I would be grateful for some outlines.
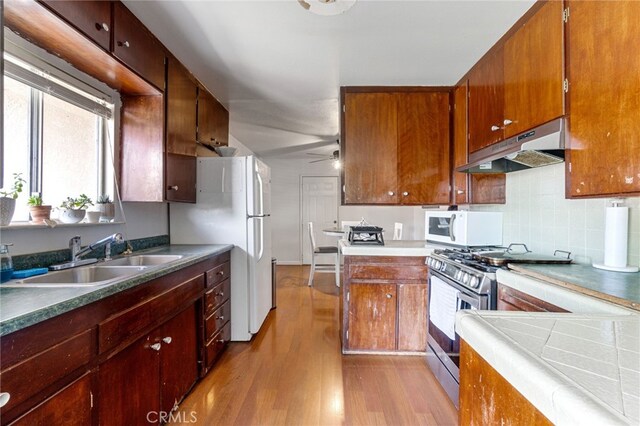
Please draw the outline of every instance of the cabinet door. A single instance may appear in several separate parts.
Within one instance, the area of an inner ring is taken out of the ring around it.
[[[551,1],[546,3],[511,37],[506,41],[504,49],[504,69],[505,89],[504,116],[505,138],[512,136],[547,122],[564,114],[563,69],[563,3],[559,1]]]
[[[640,109],[640,56],[637,52],[640,39],[640,2],[634,1],[607,2],[603,1],[569,1],[570,15],[568,24],[568,59],[567,64],[569,84],[568,99],[569,117],[568,126],[567,197],[575,197],[620,194],[640,194],[640,122],[638,113]]]
[[[91,374],[86,374],[41,403],[37,406],[15,421],[9,424],[16,426],[49,425],[88,425],[92,423],[91,419],[92,407]]]
[[[175,403],[180,402],[197,379],[198,369],[198,354],[196,328],[196,315],[195,304],[191,306],[163,325],[156,334],[162,345],[160,352],[161,402],[161,411],[170,412]]]
[[[515,311],[538,312],[569,312],[564,309],[530,295],[501,284],[498,284],[497,309],[501,311]]]
[[[427,284],[398,284],[398,334],[397,351],[417,351],[422,352],[426,351],[427,337]]]
[[[177,59],[170,57],[168,63],[167,90],[167,111],[166,115],[167,125],[167,137],[166,148],[168,153],[195,156],[196,150],[196,123],[197,117],[196,113],[197,91],[197,87],[191,79],[187,70]]]
[[[99,405],[98,403],[99,423],[103,425],[141,425],[148,424],[147,413],[152,412],[158,412],[160,408],[159,350],[155,350],[150,346],[157,343],[148,336],[137,341],[101,365],[98,372]]]
[[[111,33],[111,1],[89,0],[80,1],[76,0],[41,0],[46,6],[54,11],[96,43],[105,50],[109,51],[110,47]]]
[[[345,204],[398,204],[397,192],[397,108],[395,95],[391,93],[346,93],[344,103],[345,110],[344,117],[344,127],[345,131],[342,155],[344,159],[344,198]]]
[[[165,75],[165,55],[162,46],[141,22],[120,2],[114,2],[114,30],[113,54],[141,76],[160,89],[164,89]]]
[[[468,161],[467,152],[468,147],[467,142],[468,135],[467,128],[467,83],[455,88],[454,93],[453,120],[453,173],[452,198],[454,204],[467,204],[469,201],[469,194],[468,187],[469,175],[466,173],[455,172],[456,168],[466,165]]]
[[[396,315],[397,309],[396,284],[351,283],[349,289],[348,347],[352,350],[384,350],[393,351],[396,347]]]
[[[450,138],[449,113],[450,97],[449,92],[414,92],[414,93],[397,93],[397,149],[398,189],[400,203],[405,205],[448,204],[450,196]]]
[[[216,146],[224,145],[228,145],[229,121],[229,112],[205,89],[200,88],[198,91],[198,140],[205,143]]]
[[[176,202],[181,202],[196,203],[196,182],[197,176],[196,171],[197,163],[197,158],[192,156],[170,154],[166,154],[166,188],[165,195],[167,201]]]
[[[499,141],[503,138],[504,90],[503,50],[501,46],[496,51],[485,57],[469,75],[469,102],[468,106],[469,128],[469,152],[473,152]]]

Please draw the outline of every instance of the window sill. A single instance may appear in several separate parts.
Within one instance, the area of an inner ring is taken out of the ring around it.
[[[44,224],[34,224],[30,222],[16,222],[6,226],[0,226],[0,230],[10,230],[31,229],[64,228],[86,227],[105,226],[124,224],[126,222],[120,221],[113,221],[115,222],[91,223],[84,222],[74,223],[69,224],[67,223],[57,223],[51,226]]]

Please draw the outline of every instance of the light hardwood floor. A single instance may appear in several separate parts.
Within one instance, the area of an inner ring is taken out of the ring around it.
[[[457,412],[428,369],[424,357],[341,355],[339,333],[339,291],[335,286],[332,274],[316,274],[313,288],[307,287],[308,267],[294,266],[279,266],[277,272],[277,309],[272,310],[257,336],[249,343],[231,343],[215,367],[196,387],[179,407],[184,419],[191,420],[191,412],[198,422],[185,424],[212,425],[452,425],[457,424]]]

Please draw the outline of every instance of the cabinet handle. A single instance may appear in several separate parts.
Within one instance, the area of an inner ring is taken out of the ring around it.
[[[6,392],[1,392],[0,395],[0,407],[2,407],[6,405],[10,399],[10,393]]]
[[[163,337],[162,341],[167,344],[170,344],[172,342],[172,338],[169,336],[168,336],[164,338]]]
[[[403,191],[403,196],[408,196],[409,194],[409,192],[405,191],[404,193]]]
[[[224,316],[218,316],[214,319],[219,320],[224,320]]]
[[[224,271],[222,270],[216,273],[219,275],[222,276],[224,275]]]
[[[501,130],[501,127],[494,125],[492,126],[491,127],[491,131],[496,131]]]
[[[170,186],[169,185],[168,190],[173,190],[177,191],[179,187],[176,185],[172,185],[174,186]]]
[[[392,191],[389,191],[388,194],[389,196],[393,196],[396,194]]]
[[[117,44],[118,46],[128,48],[130,47],[130,43],[127,41],[123,41],[125,42],[118,41]]]
[[[150,348],[155,351],[159,351],[161,348],[161,343],[157,342],[159,343],[157,343],[150,345]]]
[[[391,299],[392,298],[392,294],[388,293],[386,294],[386,298]]]
[[[217,339],[216,341],[219,343],[225,343],[225,340],[223,339]]]
[[[106,23],[102,22],[103,23],[96,23],[96,28],[98,31],[103,30],[106,32],[109,32],[110,28],[109,27]]]
[[[463,190],[458,190],[455,192],[459,195],[463,194],[466,192]]]
[[[507,126],[513,123],[513,121],[508,119],[505,119],[503,122],[504,126]]]
[[[220,292],[216,294],[218,295],[216,296],[222,296],[223,297],[224,296],[224,292]]]

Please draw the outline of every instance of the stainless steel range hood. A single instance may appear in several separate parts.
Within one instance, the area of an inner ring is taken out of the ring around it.
[[[506,173],[559,163],[564,161],[565,148],[564,141],[564,120],[560,118],[523,133],[469,154],[469,163],[456,169],[456,171],[476,174],[481,173]]]

